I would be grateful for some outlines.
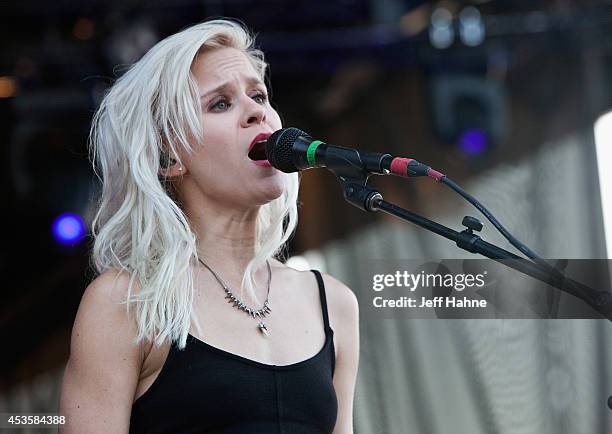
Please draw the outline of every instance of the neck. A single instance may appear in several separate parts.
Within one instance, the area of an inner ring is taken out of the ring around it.
[[[195,186],[183,184],[180,189],[180,199],[183,204],[184,211],[197,238],[197,246],[198,254],[202,261],[212,268],[234,293],[241,293],[241,285],[246,267],[255,255],[255,244],[256,222],[260,206],[241,207],[234,203],[216,200],[203,192]],[[254,297],[259,298],[261,291],[267,290],[267,268],[263,266],[254,273],[257,296]],[[200,271],[212,278],[210,272],[200,265]]]
[[[196,210],[191,210],[187,212],[192,228],[196,234],[198,241],[198,251],[201,258],[214,269],[223,269],[227,272],[242,274],[246,266],[255,254],[255,227],[257,210],[240,212],[215,208],[201,207]]]

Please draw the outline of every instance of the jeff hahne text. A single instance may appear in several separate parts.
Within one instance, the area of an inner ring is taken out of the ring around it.
[[[454,290],[460,292],[465,290],[482,288],[485,284],[487,271],[477,274],[466,273],[462,274],[453,274],[427,273],[423,271],[416,273],[411,273],[407,271],[397,271],[391,274],[373,274],[372,288],[378,294],[386,288],[398,287],[413,293],[421,288]],[[451,294],[451,295],[434,297],[430,296],[411,294],[411,296],[403,296],[392,298],[388,298],[378,295],[373,298],[373,304],[375,308],[434,308],[438,307],[453,308],[483,308],[487,306],[487,301],[483,299],[476,299],[465,296],[459,296]]]

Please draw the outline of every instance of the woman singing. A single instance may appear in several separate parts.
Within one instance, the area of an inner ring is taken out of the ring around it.
[[[94,225],[93,261],[99,275],[85,290],[73,328],[70,355],[62,384],[60,412],[68,418],[63,433],[351,433],[353,399],[359,355],[358,304],[351,290],[328,275],[293,270],[277,260],[297,224],[298,175],[281,173],[264,160],[250,158],[272,132],[281,128],[280,118],[269,102],[264,79],[266,64],[247,31],[238,23],[218,19],[193,26],[158,43],[112,86],[94,117],[90,145],[104,185]]]

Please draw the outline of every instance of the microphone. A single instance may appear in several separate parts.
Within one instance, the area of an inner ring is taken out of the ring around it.
[[[265,149],[267,158],[272,166],[286,173],[290,173],[312,168],[325,167],[337,175],[349,177],[357,175],[384,174],[391,174],[403,177],[429,176],[439,181],[446,176],[413,159],[398,157],[385,153],[366,152],[330,144],[317,140],[298,128],[283,128],[275,132],[267,139]]]

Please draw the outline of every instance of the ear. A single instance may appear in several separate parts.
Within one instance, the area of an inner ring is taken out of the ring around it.
[[[168,158],[167,160],[163,160],[160,165],[160,169],[159,172],[160,176],[167,178],[177,178],[183,176],[187,173],[186,167],[179,162],[173,158]]]

